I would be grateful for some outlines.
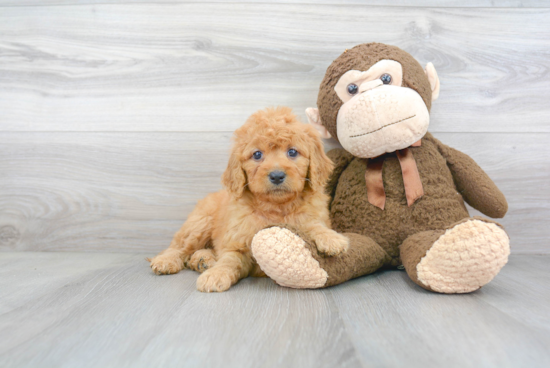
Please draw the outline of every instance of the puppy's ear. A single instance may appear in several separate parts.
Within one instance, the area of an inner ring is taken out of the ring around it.
[[[323,190],[329,177],[332,172],[334,166],[332,162],[325,153],[319,132],[310,126],[306,126],[306,131],[310,141],[310,151],[308,175],[309,183],[313,191]]]
[[[233,152],[230,157],[228,165],[222,177],[222,183],[231,194],[237,197],[241,197],[243,193],[246,182],[246,176],[240,161],[234,152]]]

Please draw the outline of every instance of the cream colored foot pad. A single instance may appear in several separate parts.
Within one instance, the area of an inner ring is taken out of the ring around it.
[[[447,230],[433,245],[417,266],[417,276],[422,283],[435,291],[445,293],[467,293],[478,289],[492,280],[506,263],[510,252],[509,239],[505,231],[496,224],[488,223],[478,220],[471,220]]]
[[[281,286],[296,288],[316,288],[323,287],[326,283],[328,276],[327,272],[320,267],[319,262],[312,257],[311,253],[301,238],[288,229],[277,227],[272,227],[256,233],[251,246],[253,255],[263,271],[271,278]]]

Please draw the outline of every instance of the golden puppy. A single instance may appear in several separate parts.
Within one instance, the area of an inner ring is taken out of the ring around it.
[[[338,254],[349,248],[348,239],[330,229],[328,206],[328,197],[324,192],[324,186],[332,169],[332,161],[325,155],[319,133],[311,126],[300,123],[289,107],[267,108],[253,114],[242,127],[235,131],[233,148],[227,168],[221,180],[226,189],[209,195],[199,202],[179,231],[175,235],[169,247],[151,260],[151,267],[156,274],[174,274],[187,267],[204,273],[197,280],[197,290],[205,292],[224,291],[244,277],[263,275],[251,256],[250,245],[255,233],[271,224],[284,223],[296,226],[314,238],[319,251],[329,256]]]

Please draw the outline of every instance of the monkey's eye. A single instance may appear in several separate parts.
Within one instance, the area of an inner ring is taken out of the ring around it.
[[[380,78],[384,85],[385,84],[390,84],[392,82],[392,78],[390,74],[384,73],[386,74],[381,75],[381,77]]]
[[[253,156],[254,160],[259,160],[261,159],[263,155],[261,151],[255,151],[252,156]]]
[[[355,84],[350,84],[347,86],[347,90],[350,95],[354,95],[357,94],[358,90],[358,86]]]
[[[295,158],[296,156],[297,158],[298,152],[296,149],[290,148],[292,149],[289,149],[287,153],[289,157]]]

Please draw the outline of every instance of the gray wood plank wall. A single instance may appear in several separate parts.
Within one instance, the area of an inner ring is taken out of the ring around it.
[[[290,4],[274,1],[259,4],[235,3],[194,3],[183,1],[62,1],[0,0],[0,250],[83,250],[155,252],[165,247],[198,198],[220,188],[219,178],[225,166],[232,131],[257,109],[272,105],[289,105],[304,119],[304,109],[316,103],[317,90],[327,65],[345,49],[364,42],[378,41],[397,45],[410,52],[422,63],[434,62],[442,82],[441,98],[433,105],[431,131],[446,143],[473,156],[502,189],[510,203],[510,212],[502,222],[510,233],[514,253],[549,253],[550,200],[550,103],[550,10],[546,1],[421,1],[406,7],[410,2],[371,1],[359,6],[355,1]]]
[[[241,0],[237,3],[284,3],[319,4],[357,5],[380,6],[396,6],[419,7],[548,7],[547,0],[302,0],[298,1],[290,0]],[[116,4],[139,3],[186,3],[201,2],[197,0],[160,0],[156,1],[148,0],[0,0],[0,6],[70,5],[95,4]],[[235,0],[209,0],[208,3],[235,3]]]

